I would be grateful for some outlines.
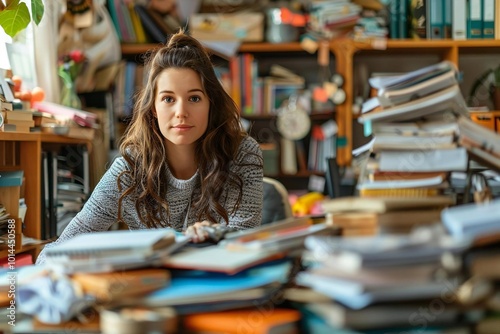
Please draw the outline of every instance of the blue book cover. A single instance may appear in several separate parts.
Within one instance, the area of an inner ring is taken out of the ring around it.
[[[21,186],[22,184],[23,177],[24,173],[22,169],[17,171],[0,171],[0,187],[8,187]]]
[[[144,302],[149,305],[168,305],[189,304],[186,301],[192,298],[198,302],[212,296],[216,300],[218,296],[230,293],[236,294],[241,291],[263,287],[275,283],[283,283],[287,279],[291,266],[290,261],[278,261],[269,264],[252,268],[234,275],[200,271],[184,271],[183,275],[172,275],[171,284],[146,296]]]

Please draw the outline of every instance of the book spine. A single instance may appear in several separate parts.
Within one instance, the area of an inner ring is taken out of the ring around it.
[[[362,197],[418,197],[416,198],[423,197],[428,197],[440,195],[440,190],[435,188],[404,188],[402,189],[360,189],[358,194]]]
[[[430,34],[430,39],[442,39],[444,36],[443,29],[444,31],[443,24],[443,1],[440,0],[430,1],[430,29],[431,27]]]
[[[426,9],[428,5],[428,1],[411,1],[409,9],[411,23],[410,26],[410,36],[415,39],[427,39],[427,16]]]
[[[495,0],[495,8],[494,25],[495,33],[494,38],[496,39],[500,39],[500,0]]]
[[[455,40],[463,40],[467,39],[467,0],[454,0],[452,4],[452,38]]]
[[[444,21],[443,28],[443,38],[447,39],[451,39],[452,37],[452,0],[443,0],[443,23]]]
[[[403,0],[392,0],[390,4],[389,3],[390,17],[390,38],[394,39],[399,38],[399,2]]]
[[[467,39],[482,39],[482,0],[469,0],[468,5],[467,28]]]
[[[482,39],[493,39],[495,36],[495,0],[483,0],[482,4],[483,8],[482,22],[483,34]]]
[[[408,38],[409,34],[408,33],[408,0],[399,0],[399,29],[399,38]]]

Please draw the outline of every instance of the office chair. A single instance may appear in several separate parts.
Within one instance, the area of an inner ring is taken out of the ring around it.
[[[282,183],[275,179],[268,177],[264,177],[263,201],[262,216],[262,224],[267,224],[276,221],[291,217],[293,216],[291,207],[288,196],[288,192]]]

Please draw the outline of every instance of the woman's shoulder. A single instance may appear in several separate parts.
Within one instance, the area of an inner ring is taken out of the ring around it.
[[[246,135],[241,141],[239,149],[240,152],[244,151],[245,152],[250,152],[257,153],[261,152],[260,146],[256,140],[252,137],[248,135]]]
[[[241,140],[236,160],[240,163],[244,163],[245,164],[249,163],[254,164],[262,164],[262,152],[259,143],[253,138],[247,135]]]

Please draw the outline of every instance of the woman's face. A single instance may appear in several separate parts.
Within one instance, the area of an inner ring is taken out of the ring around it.
[[[170,68],[162,71],[159,75],[157,81],[156,93],[154,106],[159,127],[161,132],[167,141],[167,147],[173,145],[177,146],[179,145],[194,146],[195,142],[204,134],[208,126],[209,112],[209,100],[203,88],[199,74],[193,70],[184,68]]]

